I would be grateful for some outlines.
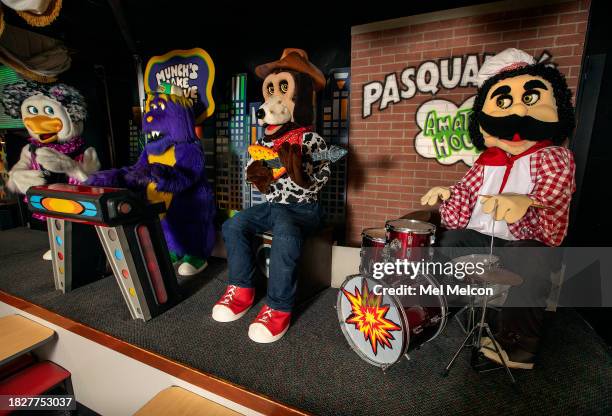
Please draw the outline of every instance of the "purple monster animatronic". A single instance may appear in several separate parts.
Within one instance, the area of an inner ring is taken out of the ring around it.
[[[206,178],[204,153],[194,131],[195,123],[190,101],[178,93],[178,89],[172,87],[172,94],[166,85],[164,92],[150,93],[147,100],[143,122],[143,132],[148,136],[150,141],[145,147],[137,162],[133,166],[98,172],[90,176],[86,183],[95,186],[122,187],[145,193],[150,202],[164,202],[168,210],[161,221],[167,243],[173,263],[182,260],[178,273],[184,276],[196,274],[206,267],[206,259],[211,253],[215,240],[214,220],[216,211],[213,192]]]

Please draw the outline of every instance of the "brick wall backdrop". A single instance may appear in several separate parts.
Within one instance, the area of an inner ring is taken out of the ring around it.
[[[545,49],[553,55],[552,60],[566,76],[570,86],[575,92],[578,81],[590,1],[571,1],[534,8],[491,13],[409,25],[402,27],[353,35],[351,64],[352,80],[348,197],[347,239],[350,244],[359,244],[361,230],[367,227],[383,227],[386,220],[397,218],[412,210],[420,208],[419,198],[431,187],[439,185],[448,186],[462,177],[468,167],[461,161],[445,167],[432,159],[426,159],[415,152],[414,139],[420,130],[416,125],[415,112],[422,102],[436,98],[446,99],[459,104],[476,92],[474,87],[449,90],[441,89],[436,95],[416,93],[413,98],[396,103],[381,111],[374,104],[371,116],[362,119],[362,97],[363,85],[371,81],[384,81],[387,74],[395,71],[399,81],[401,71],[408,66],[417,66],[424,61],[474,53],[497,52],[509,47],[520,48],[537,57]]]

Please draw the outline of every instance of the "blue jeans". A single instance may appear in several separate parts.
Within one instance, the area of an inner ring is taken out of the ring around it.
[[[267,305],[273,309],[287,312],[291,311],[294,304],[297,282],[296,266],[301,254],[302,245],[306,237],[318,228],[321,222],[321,210],[318,203],[284,204],[266,202],[241,211],[222,225],[222,232],[228,254],[229,284],[249,288],[253,288],[256,268],[255,257],[252,248],[252,242],[255,234],[273,230],[273,241],[271,249],[267,293]]]

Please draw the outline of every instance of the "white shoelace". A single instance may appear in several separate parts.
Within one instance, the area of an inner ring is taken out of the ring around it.
[[[269,319],[271,319],[272,315],[272,310],[273,309],[269,308],[262,314],[262,316],[259,320],[263,322],[264,323],[268,323]]]
[[[223,300],[219,303],[224,304],[229,304],[233,299],[233,297],[237,288],[237,286],[231,285],[228,290],[226,294],[224,295]]]

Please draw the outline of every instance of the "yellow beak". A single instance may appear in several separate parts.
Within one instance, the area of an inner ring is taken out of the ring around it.
[[[57,133],[63,128],[63,124],[61,120],[57,118],[53,118],[41,115],[30,117],[24,119],[24,123],[27,129],[35,133],[39,136],[39,141],[43,143],[49,143],[57,140]]]

